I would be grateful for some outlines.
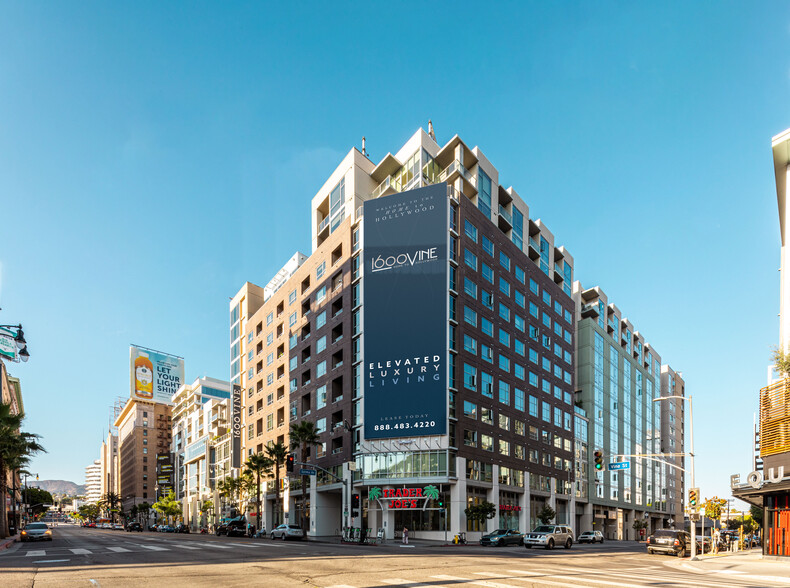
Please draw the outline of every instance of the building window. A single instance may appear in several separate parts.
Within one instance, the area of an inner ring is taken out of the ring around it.
[[[490,218],[491,214],[492,190],[492,183],[490,179],[481,168],[478,174],[479,180],[478,207],[486,217]]]
[[[325,272],[326,266],[326,262],[324,261],[316,267],[316,279],[319,280],[322,278]]]
[[[478,231],[477,227],[468,220],[465,220],[465,234],[473,241],[477,244],[478,238]]]

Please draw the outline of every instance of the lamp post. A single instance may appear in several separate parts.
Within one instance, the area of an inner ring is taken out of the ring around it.
[[[654,398],[653,402],[661,401],[671,399],[679,399],[688,401],[689,405],[690,441],[690,449],[689,453],[691,460],[689,472],[691,480],[690,488],[695,488],[694,465],[694,461],[695,457],[694,452],[693,421],[693,404],[691,395],[687,397],[678,395],[671,395]],[[691,561],[696,560],[697,551],[696,538],[696,520],[694,520],[693,513],[690,512],[691,532]]]
[[[23,475],[24,477],[24,498],[23,502],[25,506],[24,512],[25,522],[26,525],[28,521],[28,494],[27,480],[28,476],[36,475],[36,480],[39,480],[39,475],[31,473],[26,471]]]
[[[14,362],[27,362],[30,356],[26,346],[27,343],[24,337],[23,329],[21,324],[17,325],[0,325],[0,356],[4,356]]]

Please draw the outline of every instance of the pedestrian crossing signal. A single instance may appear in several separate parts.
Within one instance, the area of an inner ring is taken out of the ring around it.
[[[603,452],[600,450],[596,450],[594,453],[594,466],[596,470],[600,471],[604,469],[603,456]]]

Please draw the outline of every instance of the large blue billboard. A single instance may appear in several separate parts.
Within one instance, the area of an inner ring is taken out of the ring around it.
[[[446,184],[439,184],[364,202],[364,273],[363,302],[364,322],[364,434],[366,439],[440,435],[447,433],[447,334],[449,209]]]

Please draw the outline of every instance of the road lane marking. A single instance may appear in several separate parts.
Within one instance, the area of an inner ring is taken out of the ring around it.
[[[155,551],[169,551],[169,549],[167,548],[157,546],[149,545],[140,545],[141,548],[150,550]]]
[[[40,560],[32,562],[35,564],[42,563],[53,563],[70,561],[70,559],[56,559],[54,560]]]
[[[173,544],[173,547],[176,547],[184,549],[193,550],[200,550],[201,548],[202,547],[193,546],[189,546],[181,544]]]
[[[87,549],[77,548],[76,549],[72,548],[73,549],[69,549],[73,554],[78,555],[85,555],[93,553],[91,551]]]
[[[129,552],[131,551],[123,547],[108,547],[109,550],[115,552],[120,552],[118,553],[125,552]]]
[[[232,547],[225,545],[218,544],[212,543],[199,543],[196,545],[200,545],[204,547],[208,547],[222,549],[232,549]]]
[[[45,556],[47,551],[43,550],[29,550],[31,551],[27,551],[26,555],[27,557],[40,556]]]
[[[435,575],[430,577],[440,580],[469,584],[477,586],[482,586],[486,588],[522,588],[516,585],[485,581],[481,581],[448,575]]]

